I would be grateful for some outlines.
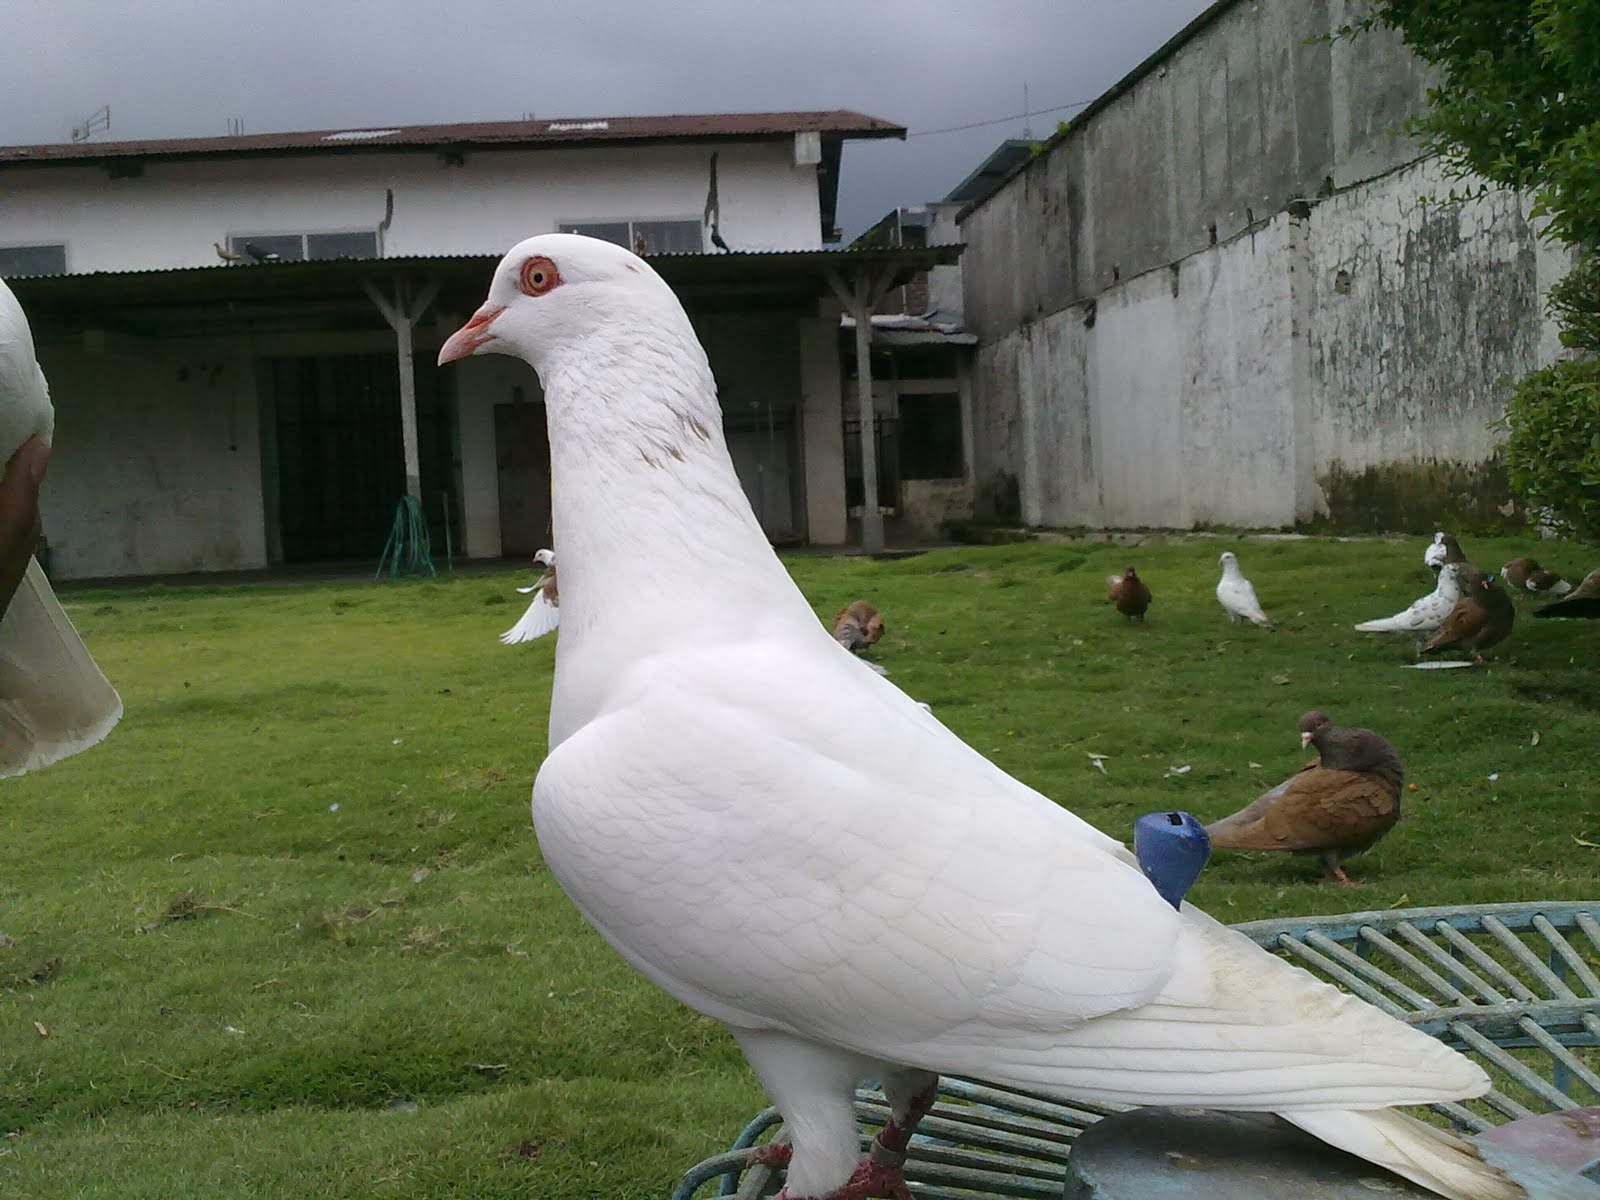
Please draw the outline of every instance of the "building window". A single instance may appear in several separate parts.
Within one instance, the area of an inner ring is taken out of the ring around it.
[[[229,249],[240,256],[235,262],[244,263],[340,259],[371,259],[379,257],[378,238],[375,231],[240,235],[229,236]]]
[[[899,397],[899,462],[902,480],[958,479],[964,476],[964,465],[960,403],[957,393],[901,393]]]
[[[65,244],[39,244],[28,245],[0,246],[0,278],[11,278],[29,276],[62,275],[67,274]]]
[[[702,225],[698,219],[682,220],[625,220],[621,221],[562,223],[558,226],[559,232],[580,234],[608,241],[641,254],[678,253],[698,253],[703,250]]]

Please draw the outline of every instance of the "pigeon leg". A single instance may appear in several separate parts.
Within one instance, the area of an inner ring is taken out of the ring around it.
[[[1340,864],[1337,852],[1329,851],[1321,855],[1320,859],[1324,867],[1322,882],[1336,882],[1345,887],[1359,887],[1360,885],[1350,879]]]
[[[903,1172],[907,1149],[921,1119],[931,1108],[937,1096],[938,1076],[925,1071],[906,1070],[885,1073],[882,1083],[891,1108],[890,1116],[871,1144],[868,1158],[862,1162],[843,1191],[829,1200],[844,1200],[856,1197],[889,1197],[895,1200],[912,1200]]]
[[[788,1155],[774,1147],[769,1153],[775,1166],[782,1157],[789,1157],[785,1187],[778,1195],[787,1200],[860,1200],[871,1193],[852,1189],[856,1177],[870,1164],[860,1162],[860,1131],[853,1105],[853,1089],[858,1079],[880,1073],[876,1063],[845,1051],[772,1030],[733,1030],[737,1042],[768,1095],[783,1116],[793,1143]]]

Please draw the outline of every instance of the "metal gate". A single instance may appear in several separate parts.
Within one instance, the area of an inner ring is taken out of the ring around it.
[[[875,417],[878,504],[887,516],[897,513],[900,480],[897,418],[889,416]],[[863,504],[864,489],[861,468],[861,439],[859,418],[848,418],[843,421],[846,495],[847,508],[855,509]]]
[[[276,517],[284,563],[376,559],[381,552],[405,487],[396,361],[390,353],[355,355],[274,357],[264,361],[276,437],[277,489]],[[416,364],[416,398],[423,507],[432,543],[442,551],[445,544],[446,493],[456,492],[452,410],[440,370],[420,359]]]

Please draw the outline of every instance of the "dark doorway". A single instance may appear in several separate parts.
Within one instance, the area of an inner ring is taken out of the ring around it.
[[[494,411],[500,515],[501,548],[504,555],[531,557],[538,549],[552,547],[550,484],[550,455],[544,402],[497,404]]]
[[[392,354],[274,357],[265,361],[276,442],[278,530],[284,563],[376,559],[381,554],[405,486],[396,360]],[[436,556],[446,546],[445,513],[455,489],[452,409],[440,369],[419,357],[415,373],[419,453],[423,506]]]

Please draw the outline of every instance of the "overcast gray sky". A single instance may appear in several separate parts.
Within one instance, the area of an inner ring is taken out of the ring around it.
[[[897,121],[915,134],[1022,113],[1024,82],[1035,111],[1089,100],[1102,92],[1201,11],[1210,0],[866,0],[565,0],[447,0],[125,0],[3,0],[0,17],[0,144],[65,141],[74,124],[109,103],[112,139],[223,135],[234,117],[250,132],[540,117],[849,108]],[[854,144],[845,152],[840,221],[852,236],[894,206],[938,198],[956,184],[1003,138],[1023,135],[1021,119],[964,131]],[[1035,116],[1034,134],[1048,133],[1068,111]]]

